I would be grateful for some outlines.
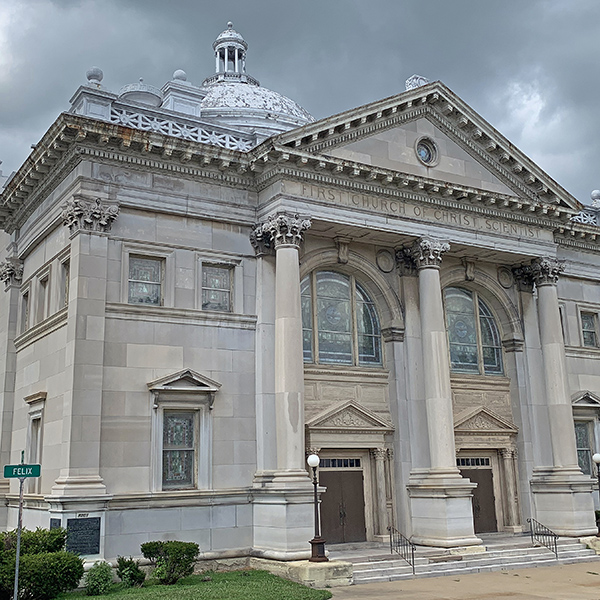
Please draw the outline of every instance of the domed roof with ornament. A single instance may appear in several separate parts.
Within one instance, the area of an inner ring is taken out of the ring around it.
[[[227,29],[219,35],[213,44],[215,50],[216,68],[215,74],[205,79],[202,87],[207,92],[201,104],[202,117],[218,120],[230,126],[255,131],[263,136],[274,135],[311,122],[315,120],[307,111],[294,101],[276,92],[260,86],[260,82],[246,72],[246,53],[248,45],[240,34],[233,29],[233,24],[229,21]]]

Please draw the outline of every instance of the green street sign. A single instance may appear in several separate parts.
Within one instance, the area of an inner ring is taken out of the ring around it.
[[[24,464],[19,464],[17,465],[4,465],[4,477],[7,478],[35,477],[39,477],[41,472],[41,464],[34,464],[30,465]]]

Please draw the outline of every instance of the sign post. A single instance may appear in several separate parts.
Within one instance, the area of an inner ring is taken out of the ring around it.
[[[13,600],[18,600],[18,583],[20,556],[21,535],[22,525],[23,499],[23,488],[25,479],[31,477],[40,477],[41,465],[37,464],[31,465],[24,465],[24,450],[21,453],[21,463],[18,465],[5,465],[4,470],[4,478],[18,478],[20,482],[19,489],[19,510],[18,517],[17,540]]]

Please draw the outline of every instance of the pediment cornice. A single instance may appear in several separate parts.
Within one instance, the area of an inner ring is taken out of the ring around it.
[[[542,170],[441,82],[434,82],[383,100],[351,110],[282,134],[274,138],[275,143],[290,148],[299,149],[318,154],[326,150],[421,117],[429,118],[468,152],[489,168],[510,187],[531,201],[560,206],[573,214],[581,211],[582,205],[561,186]]]
[[[356,433],[392,433],[394,429],[393,425],[360,405],[354,401],[350,400],[335,404],[329,407],[306,422],[307,429],[313,432],[318,431],[336,432],[347,431],[352,431]]]
[[[499,415],[493,411],[483,406],[480,406],[475,408],[466,410],[456,416],[454,424],[454,429],[456,433],[471,434],[518,434],[518,427],[512,422]]]
[[[580,391],[573,395],[571,400],[573,407],[585,407],[590,408],[600,409],[600,396],[588,390]]]

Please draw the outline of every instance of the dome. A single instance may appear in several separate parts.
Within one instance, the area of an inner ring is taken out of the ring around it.
[[[213,44],[213,48],[216,49],[218,46],[232,42],[239,44],[245,48],[243,49],[247,49],[247,44],[244,39],[240,33],[233,29],[233,24],[231,21],[226,24],[228,28],[218,35]]]
[[[263,87],[235,82],[222,82],[207,87],[207,94],[203,100],[201,106],[203,115],[217,111],[206,109],[228,109],[227,114],[239,113],[239,117],[261,116],[264,118],[270,115],[274,118],[279,117],[298,126],[313,122],[314,118],[296,102],[278,93]]]

